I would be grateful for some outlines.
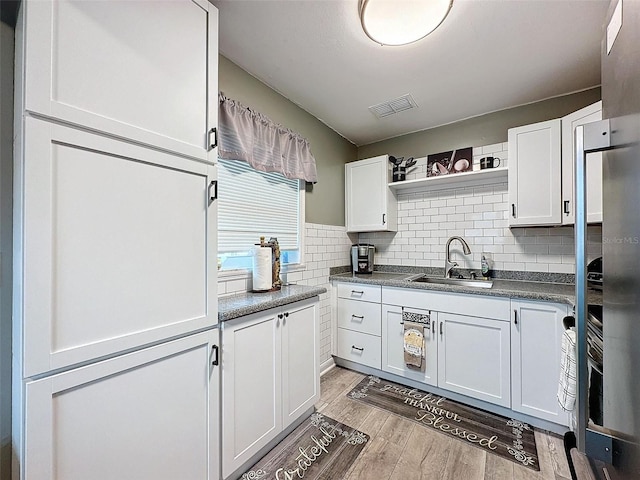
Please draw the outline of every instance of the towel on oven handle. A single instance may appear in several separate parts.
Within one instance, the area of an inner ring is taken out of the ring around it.
[[[561,364],[561,369],[557,396],[560,406],[566,411],[573,411],[575,407],[577,384],[576,345],[576,334],[575,327],[571,327],[564,330],[562,341]]]

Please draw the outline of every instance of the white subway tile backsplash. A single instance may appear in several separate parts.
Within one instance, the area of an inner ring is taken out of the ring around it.
[[[448,238],[455,235],[462,236],[470,246],[472,255],[464,256],[457,241],[452,244],[452,258],[465,268],[480,269],[481,252],[491,252],[494,269],[539,272],[575,273],[574,236],[573,227],[508,228],[508,188],[506,182],[496,185],[428,191],[417,194],[399,194],[398,199],[398,232],[374,232],[348,236],[345,227],[307,223],[305,230],[305,269],[282,274],[288,282],[331,288],[328,282],[329,267],[350,265],[350,246],[357,241],[376,245],[376,263],[380,265],[395,265],[437,267],[443,267],[445,244]],[[322,294],[320,298],[321,362],[329,360],[331,351],[331,315],[330,294]],[[247,291],[251,286],[250,274],[244,277],[221,278],[218,284],[219,296]],[[501,167],[507,165],[507,142],[474,148],[474,160],[489,155],[501,158]],[[602,251],[600,226],[588,226],[588,258],[600,256]],[[426,158],[418,159],[418,167],[407,175],[407,179],[422,178],[426,175]]]
[[[522,270],[544,272],[573,273],[574,257],[573,227],[539,227],[510,229],[508,225],[508,213],[509,200],[507,182],[492,185],[429,191],[418,194],[400,194],[397,199],[402,220],[397,233],[382,237],[369,233],[360,234],[360,241],[376,244],[378,250],[376,262],[380,264],[398,264],[437,267],[442,267],[446,240],[451,236],[458,235],[464,237],[471,247],[472,255],[466,257],[458,250],[453,256],[458,263],[469,262],[472,268],[479,269],[481,251],[492,252],[494,268],[506,270]],[[500,167],[507,166],[508,144],[505,142],[474,148],[474,164],[483,156],[493,156],[501,159]],[[589,226],[587,254],[591,258],[601,255],[601,226]],[[427,171],[421,166],[427,162],[426,158],[417,160],[420,168],[407,177],[423,178]],[[415,245],[418,238],[424,241],[415,251],[404,249],[410,240]]]

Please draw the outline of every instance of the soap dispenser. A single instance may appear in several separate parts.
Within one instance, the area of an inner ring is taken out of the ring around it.
[[[487,279],[490,275],[490,257],[488,253],[484,252],[483,251],[481,258],[481,268],[482,276]]]

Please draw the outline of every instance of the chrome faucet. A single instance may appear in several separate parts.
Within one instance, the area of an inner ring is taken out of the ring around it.
[[[463,253],[468,256],[471,252],[470,248],[466,242],[462,237],[458,236],[453,236],[448,239],[446,244],[445,259],[445,269],[444,278],[450,278],[451,274],[451,270],[459,264],[450,260],[450,245],[453,240],[459,240],[463,247]]]

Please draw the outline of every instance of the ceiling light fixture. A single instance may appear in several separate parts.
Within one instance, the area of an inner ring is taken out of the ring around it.
[[[413,43],[425,37],[435,30],[445,19],[451,8],[454,0],[359,0],[359,14],[364,32],[374,41],[383,46],[398,46]]]

